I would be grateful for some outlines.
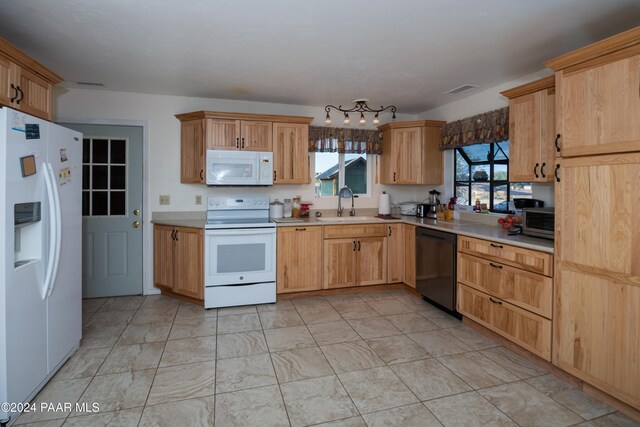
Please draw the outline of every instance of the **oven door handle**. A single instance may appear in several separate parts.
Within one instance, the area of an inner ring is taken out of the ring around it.
[[[212,236],[236,236],[259,235],[269,235],[276,234],[275,228],[271,228],[269,229],[243,229],[221,230],[206,230],[205,234]]]

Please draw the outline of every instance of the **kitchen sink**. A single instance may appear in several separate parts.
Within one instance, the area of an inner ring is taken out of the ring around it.
[[[383,221],[378,218],[371,216],[345,216],[341,217],[317,217],[316,219],[317,221],[332,222],[346,222],[369,221]]]

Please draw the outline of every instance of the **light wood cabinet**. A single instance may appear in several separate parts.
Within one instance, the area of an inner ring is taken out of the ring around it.
[[[387,266],[387,279],[389,283],[403,282],[404,265],[405,261],[404,250],[404,239],[403,224],[399,223],[387,225],[388,232],[387,235],[387,247],[388,251]]]
[[[323,254],[322,227],[316,226],[312,227],[279,227],[277,231],[277,292],[281,293],[317,290],[322,289],[322,258]]]
[[[441,129],[445,122],[425,120],[423,121],[401,122],[388,123],[379,127],[383,135],[383,151],[380,157],[380,163],[379,180],[381,184],[442,184],[444,180],[444,160],[443,152],[439,148]]]
[[[312,117],[307,117],[200,111],[175,115],[181,121],[181,183],[205,183],[206,150],[274,151],[274,184],[297,184],[310,182],[308,151],[308,124],[312,121]],[[2,74],[0,63],[0,79]]]
[[[311,177],[309,166],[310,162],[308,152],[309,124],[283,123],[275,122],[273,126],[274,184],[305,184],[310,183]]]
[[[416,286],[416,244],[415,240],[416,226],[407,224],[403,224],[404,246],[404,273],[403,282],[409,286],[415,288]]]
[[[171,294],[178,294],[198,300],[203,300],[204,288],[204,265],[203,229],[168,226],[155,224],[154,229],[154,284],[163,291],[167,291]]]
[[[554,324],[553,363],[593,386],[636,408],[640,408],[640,367],[638,363],[640,352],[640,221],[638,210],[640,203],[640,114],[640,26],[631,30],[548,61],[546,65],[556,72],[557,106],[557,128],[562,137],[556,191],[556,236],[555,240],[556,278],[554,293]]]
[[[462,314],[531,351],[546,360],[551,360],[551,328],[553,293],[553,284],[552,271],[553,260],[550,254],[490,241],[462,236],[458,236],[457,272],[458,290],[458,311]]]
[[[323,285],[325,289],[333,288],[382,284],[387,283],[387,238],[384,224],[361,224],[348,226],[324,226],[324,264]]]
[[[509,303],[459,283],[458,288],[458,311],[467,317],[501,335],[546,360],[551,360],[551,341],[552,323],[548,319],[538,316]]]
[[[555,153],[555,77],[551,76],[501,93],[509,99],[509,181],[514,182],[552,182]]]
[[[51,92],[53,85],[60,83],[63,79],[58,76],[4,40],[0,38],[0,104],[46,120],[51,120]]]
[[[566,157],[612,153],[640,151],[640,97],[638,93],[640,80],[640,26],[626,32],[547,61],[545,65],[556,72],[557,101],[557,130],[560,135],[561,156]]]
[[[556,184],[556,208],[559,214],[556,218],[556,255],[558,259],[555,304],[554,362],[563,369],[635,407],[640,407],[640,366],[636,363],[640,354],[640,246],[640,216],[637,211],[640,203],[640,152],[586,157],[564,158],[560,160],[560,182]]]

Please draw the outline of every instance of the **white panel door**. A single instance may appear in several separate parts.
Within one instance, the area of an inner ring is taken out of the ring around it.
[[[83,251],[83,298],[88,298],[142,294],[142,227],[143,221],[142,202],[143,140],[141,127],[127,126],[61,124],[65,126],[83,133],[82,168],[82,203],[83,225],[82,237]]]

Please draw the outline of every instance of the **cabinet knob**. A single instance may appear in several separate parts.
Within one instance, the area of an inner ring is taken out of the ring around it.
[[[135,229],[139,228],[141,224],[140,221],[137,220],[132,223],[132,227]]]

